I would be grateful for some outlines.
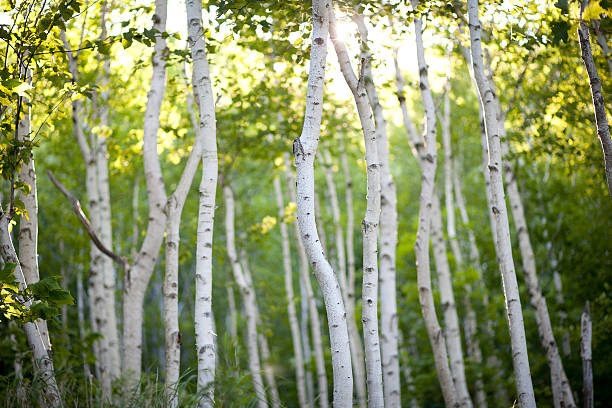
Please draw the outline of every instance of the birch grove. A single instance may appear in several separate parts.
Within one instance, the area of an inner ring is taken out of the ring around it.
[[[608,40],[612,19],[611,1],[444,4],[439,2],[223,1],[204,3],[186,0],[184,8],[159,0],[140,3],[18,0],[0,4],[0,363],[0,394],[6,407],[120,406],[305,408],[448,407],[598,407],[610,400],[609,286],[612,190],[608,165],[610,140],[604,99],[612,72],[612,53]]]

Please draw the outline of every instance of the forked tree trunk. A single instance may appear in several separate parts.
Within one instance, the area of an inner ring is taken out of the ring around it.
[[[581,353],[583,372],[583,408],[594,408],[594,401],[592,363],[591,340],[592,336],[592,327],[589,302],[587,300],[586,305],[581,317]]]
[[[345,183],[345,196],[347,220],[346,232],[347,270],[345,302],[353,368],[353,372],[358,403],[359,407],[364,408],[367,406],[367,402],[364,355],[363,345],[355,317],[355,265],[354,232],[355,227],[352,191],[352,180],[348,163],[344,139],[343,137],[340,142],[340,153]]]
[[[307,301],[308,313],[310,322],[314,353],[317,379],[319,405],[323,408],[328,407],[329,402],[326,371],[322,341],[321,325],[315,298],[310,279],[307,254],[298,223],[294,223],[294,229],[299,259],[301,283],[304,289]],[[295,189],[295,182],[292,176],[289,172],[289,161],[286,154],[284,157],[287,171],[287,184],[290,197],[298,199]]]
[[[306,382],[305,378],[303,349],[299,325],[297,317],[293,283],[293,274],[291,264],[291,252],[287,227],[287,223],[285,219],[285,208],[281,183],[278,174],[273,181],[279,221],[281,236],[285,288],[287,299],[287,309],[294,353],[295,360],[296,382],[299,406],[302,408],[308,407]]]
[[[382,371],[378,322],[378,226],[380,218],[380,173],[376,132],[371,108],[368,101],[365,80],[357,78],[352,67],[346,46],[338,36],[333,8],[330,12],[330,37],[333,43],[344,78],[353,95],[361,124],[365,145],[365,156],[367,168],[367,181],[366,212],[365,217],[362,221],[363,251],[362,317],[364,338],[368,400],[368,407],[384,407],[384,399]],[[365,67],[370,62],[362,58],[362,69],[365,73]]]
[[[582,11],[588,1],[581,3],[580,22],[578,32],[581,53],[581,57],[587,72],[595,116],[597,134],[602,147],[604,158],[604,166],[609,194],[612,200],[612,144],[601,83],[592,53],[588,24],[582,21]]]
[[[247,327],[247,339],[248,363],[257,401],[257,407],[262,408],[267,408],[267,400],[263,380],[261,374],[261,367],[259,353],[257,334],[257,313],[256,296],[253,287],[248,282],[244,273],[237,254],[235,243],[234,214],[234,200],[233,193],[230,187],[226,185],[223,188],[225,203],[225,220],[226,242],[228,257],[232,267],[234,278],[240,290],[242,297],[245,310]]]
[[[485,72],[482,53],[481,40],[481,28],[478,13],[478,0],[468,0],[468,10],[471,52],[474,75],[484,110],[485,127],[487,135],[489,150],[488,168],[491,179],[492,201],[491,209],[495,216],[496,238],[495,243],[504,286],[504,291],[510,334],[516,384],[519,404],[523,408],[535,408],[535,398],[530,373],[522,311],[512,253],[507,210],[506,206],[502,175],[502,156],[500,143],[499,126],[495,104],[495,96],[489,85]]]
[[[321,123],[328,34],[329,30],[329,14],[332,9],[331,0],[313,0],[312,41],[306,103],[305,119],[301,136],[293,141],[293,149],[297,174],[297,217],[301,236],[305,250],[322,292],[327,313],[330,338],[334,386],[333,399],[335,408],[352,407],[353,381],[349,341],[345,310],[339,285],[334,272],[324,254],[317,232],[314,208],[314,162],[317,149]]]
[[[380,166],[381,200],[380,229],[380,305],[381,351],[385,407],[401,407],[401,397],[398,343],[398,321],[396,291],[396,257],[397,235],[397,204],[396,189],[390,169],[389,154],[389,145],[386,122],[375,84],[370,62],[364,65],[364,79],[369,103],[374,114],[376,135],[376,141]],[[368,44],[368,32],[362,15],[357,14],[353,18],[357,24],[360,34],[362,47],[361,51],[362,57],[369,62],[372,58]]]
[[[197,233],[196,256],[196,294],[194,320],[198,364],[197,389],[203,395],[198,404],[198,408],[212,408],[214,404],[214,385],[216,356],[214,334],[214,317],[212,313],[212,260],[213,230],[218,169],[215,110],[210,74],[202,22],[202,3],[194,0],[186,0],[188,31],[188,37],[193,63],[192,81],[195,100],[199,110],[199,119],[197,132],[201,135],[203,142],[202,165],[202,177],[199,189],[200,194]]]
[[[62,407],[63,405],[61,395],[57,384],[52,360],[46,348],[42,337],[37,325],[32,322],[27,322],[23,324],[27,340],[32,353],[32,357],[38,377],[41,382],[46,404],[51,408]],[[0,254],[5,263],[11,263],[15,264],[14,275],[21,291],[27,289],[27,283],[9,233],[9,220],[6,213],[0,208]],[[31,306],[31,301],[22,300],[23,306],[29,309]]]

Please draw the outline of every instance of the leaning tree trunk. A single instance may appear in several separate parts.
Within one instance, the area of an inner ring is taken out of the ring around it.
[[[340,153],[345,183],[345,198],[347,218],[346,235],[347,273],[346,284],[345,305],[347,316],[354,379],[358,402],[359,407],[364,408],[367,406],[364,353],[363,346],[355,318],[355,265],[354,232],[355,227],[352,191],[352,179],[350,173],[344,139],[343,137],[340,142]]]
[[[362,317],[364,338],[368,400],[368,407],[384,407],[384,397],[378,319],[378,225],[380,218],[380,173],[375,125],[365,86],[365,81],[358,79],[353,70],[346,46],[338,36],[333,8],[330,13],[330,37],[333,43],[344,78],[352,93],[356,104],[364,138],[365,146],[365,156],[367,167],[367,180],[366,213],[362,223],[363,247]],[[370,62],[362,59],[362,70]]]
[[[328,394],[327,379],[323,349],[320,318],[318,312],[315,298],[310,279],[307,254],[298,223],[294,223],[294,229],[299,259],[301,283],[304,289],[307,302],[308,313],[311,327],[317,379],[319,405],[323,408],[328,407]],[[298,199],[294,186],[296,184],[293,178],[289,173],[289,161],[287,155],[283,155],[287,172],[287,184],[290,197]]]
[[[436,315],[431,284],[429,249],[430,229],[432,222],[432,209],[435,180],[436,158],[436,127],[435,108],[428,78],[428,70],[425,58],[422,34],[422,21],[417,17],[414,21],[418,65],[420,76],[420,86],[423,103],[426,114],[426,128],[424,141],[417,136],[413,143],[421,166],[421,187],[418,228],[415,246],[415,251],[417,262],[417,282],[419,289],[419,300],[429,338],[433,351],[435,364],[446,407],[458,406],[459,399],[456,391],[448,361],[446,342]],[[398,71],[398,95],[403,98],[403,90],[399,81],[401,75]],[[408,118],[407,111],[404,115],[405,124],[411,123]],[[412,1],[413,8],[417,7],[419,1]],[[416,131],[411,132],[416,135]]]
[[[27,340],[31,350],[36,373],[40,379],[47,406],[54,408],[63,406],[60,392],[56,380],[54,372],[53,362],[46,348],[42,337],[37,325],[32,322],[27,322],[23,324]],[[22,291],[27,288],[26,280],[12,242],[9,230],[9,222],[8,214],[0,209],[0,254],[5,263],[11,263],[15,264],[14,275],[19,285],[19,290]],[[31,301],[23,299],[22,303],[24,307],[29,309],[31,306]]]
[[[162,244],[166,220],[164,209],[167,199],[157,151],[157,135],[159,127],[159,116],[165,89],[166,71],[165,57],[167,52],[166,41],[162,35],[157,35],[152,59],[153,71],[150,89],[146,106],[143,130],[143,158],[149,208],[147,232],[130,272],[126,274],[124,285],[123,334],[124,348],[123,373],[127,378],[128,387],[136,385],[140,379],[142,348],[142,337],[143,305],[145,293],[156,263],[158,254]],[[167,0],[156,0],[153,28],[161,32],[165,32],[167,11]]]
[[[334,272],[324,254],[317,232],[314,208],[314,162],[319,139],[323,104],[323,97],[329,23],[329,13],[332,9],[331,0],[313,0],[312,39],[310,66],[307,91],[305,119],[301,135],[293,141],[293,149],[297,174],[297,217],[301,236],[305,250],[322,292],[327,313],[331,348],[334,387],[333,398],[335,408],[352,407],[353,384],[351,359],[346,315],[340,288]]]
[[[468,0],[468,10],[471,52],[474,75],[484,110],[485,127],[488,139],[489,153],[488,167],[491,180],[492,200],[491,209],[495,216],[495,223],[496,237],[495,243],[504,286],[504,293],[511,340],[512,352],[519,404],[523,408],[535,408],[535,400],[529,366],[524,325],[516,275],[513,261],[508,218],[502,176],[502,156],[500,143],[499,126],[495,104],[495,96],[489,85],[485,72],[482,54],[481,41],[481,28],[478,13],[478,0]]]
[[[389,407],[401,407],[401,400],[398,342],[398,321],[396,291],[396,257],[397,235],[397,205],[396,190],[390,169],[389,154],[389,146],[386,123],[371,69],[371,64],[364,64],[364,80],[368,98],[375,120],[376,139],[380,168],[381,193],[380,236],[380,277],[381,351],[385,405]],[[370,61],[372,57],[368,45],[368,32],[362,15],[357,14],[353,18],[357,24],[360,33],[362,48],[361,52],[366,61]]]
[[[609,194],[612,200],[612,141],[610,134],[603,93],[600,80],[592,53],[588,24],[582,21],[582,9],[584,3],[581,5],[580,22],[578,30],[579,41],[581,50],[581,57],[586,69],[588,76],[596,122],[597,134],[601,144],[604,156],[604,164]]]
[[[203,142],[202,165],[202,177],[199,189],[200,193],[197,231],[195,284],[196,294],[194,320],[198,365],[197,388],[203,395],[198,404],[198,408],[213,408],[214,402],[215,354],[214,327],[212,308],[212,260],[213,230],[218,169],[215,110],[210,74],[202,22],[202,3],[194,0],[186,0],[188,31],[188,38],[193,62],[192,83],[195,97],[199,111],[199,120],[197,132],[201,135]]]
[[[284,274],[285,288],[287,299],[287,309],[294,353],[295,360],[296,382],[299,406],[302,408],[308,407],[307,392],[305,378],[303,349],[299,325],[297,317],[293,283],[293,274],[291,264],[291,252],[287,227],[287,223],[285,219],[285,209],[280,179],[278,175],[273,180],[280,227]]]
[[[234,214],[234,197],[230,186],[226,185],[223,188],[225,203],[225,220],[226,244],[229,261],[232,267],[234,278],[240,290],[243,300],[245,310],[247,325],[247,337],[248,363],[257,401],[258,408],[267,408],[267,403],[266,394],[262,377],[257,335],[257,321],[256,317],[257,313],[256,296],[253,288],[247,280],[241,266],[237,253],[235,243]]]

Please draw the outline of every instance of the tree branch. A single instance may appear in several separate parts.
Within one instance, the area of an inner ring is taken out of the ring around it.
[[[72,195],[63,185],[60,181],[58,181],[50,170],[47,170],[47,174],[52,183],[56,186],[71,203],[74,212],[93,242],[99,250],[120,265],[126,273],[130,267],[128,260],[109,249],[100,241],[95,232],[93,227],[81,208],[79,200]]]

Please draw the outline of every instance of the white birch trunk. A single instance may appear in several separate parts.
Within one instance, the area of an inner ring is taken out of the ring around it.
[[[308,406],[306,382],[305,378],[303,349],[296,309],[293,282],[293,274],[291,264],[291,252],[287,227],[285,220],[285,209],[281,184],[279,176],[275,176],[274,181],[273,180],[281,235],[281,236],[285,289],[287,298],[287,308],[295,360],[296,382],[299,406],[304,407]]]
[[[462,253],[457,239],[452,174],[453,174],[452,163],[450,102],[451,84],[451,73],[449,69],[444,97],[444,105],[442,119],[442,134],[444,154],[444,172],[445,202],[447,218],[447,229],[448,237],[458,272],[464,269],[464,262]],[[477,328],[476,315],[472,306],[471,295],[472,288],[470,284],[465,284],[466,295],[464,301],[466,312],[465,336],[467,344],[468,354],[479,366],[482,362],[482,354],[477,336]],[[462,405],[467,406],[471,405],[468,392],[462,356],[453,363],[453,357],[449,347],[449,354],[451,354],[451,368],[455,377],[455,382]],[[486,407],[486,396],[480,370],[476,374],[476,378],[474,382],[476,394],[476,400],[478,407]],[[455,351],[461,351],[460,333],[455,339]],[[472,254],[476,251],[475,242],[470,241],[470,249]],[[471,238],[474,238],[472,233]]]
[[[563,366],[554,335],[545,297],[543,295],[539,283],[533,249],[529,236],[529,232],[515,174],[512,163],[508,160],[504,160],[503,165],[505,182],[519,243],[524,274],[532,306],[534,307],[539,336],[550,368],[553,399],[555,408],[565,407],[572,408],[576,406]],[[506,158],[509,154],[509,148],[508,143],[505,139],[505,129],[500,125],[500,135],[502,139],[502,153]],[[501,114],[500,124],[504,124],[504,118]]]
[[[304,289],[307,303],[314,352],[318,391],[318,397],[320,408],[328,408],[329,402],[327,380],[323,348],[320,318],[318,313],[315,296],[311,284],[306,251],[298,223],[294,223],[294,230],[299,258],[300,272],[301,283]],[[285,156],[285,164],[287,171],[287,184],[290,197],[297,199],[297,195],[294,187],[295,183],[292,176],[289,173],[289,166],[288,157]]]
[[[396,292],[396,257],[397,235],[397,206],[396,189],[390,169],[389,156],[389,145],[386,122],[375,85],[370,63],[364,65],[365,85],[369,102],[374,115],[377,147],[380,165],[381,195],[380,238],[380,305],[381,351],[384,387],[384,395],[385,405],[389,407],[401,407],[401,399],[398,342],[398,322]],[[362,48],[362,57],[368,61],[372,58],[368,44],[368,33],[363,16],[357,14],[353,18],[357,24],[360,33]]]
[[[413,144],[418,155],[422,174],[418,227],[415,248],[417,263],[417,282],[419,289],[419,299],[423,316],[434,356],[434,360],[446,407],[453,407],[458,406],[459,400],[453,380],[448,361],[446,342],[436,315],[431,284],[429,249],[430,229],[432,221],[432,210],[435,179],[436,159],[436,126],[435,109],[428,78],[428,70],[425,58],[422,35],[422,22],[419,17],[414,20],[415,26],[415,34],[421,93],[426,115],[426,126],[424,143],[418,136],[414,127],[410,127],[412,136],[415,137]],[[398,85],[398,94],[403,95],[403,89]],[[415,9],[419,2],[412,1],[412,5]],[[396,79],[401,79],[399,74]]]
[[[202,177],[199,189],[200,194],[197,232],[196,265],[196,294],[194,320],[198,365],[197,391],[204,393],[198,404],[198,408],[208,408],[214,405],[215,352],[214,325],[212,310],[212,257],[213,229],[218,169],[215,111],[211,80],[202,23],[202,3],[194,0],[186,0],[188,30],[188,40],[193,61],[192,79],[194,95],[199,111],[199,119],[197,132],[201,135],[203,142],[202,165]]]
[[[276,382],[273,368],[270,362],[271,355],[266,335],[260,329],[262,325],[260,312],[256,300],[254,287],[251,273],[248,265],[248,261],[246,251],[243,244],[240,250],[239,259],[240,257],[240,264],[242,268],[247,286],[251,288],[252,290],[255,301],[255,319],[257,331],[257,339],[261,354],[261,359],[265,380],[267,384],[270,395],[271,404],[272,408],[280,408],[281,404],[278,389]],[[241,236],[243,243],[246,238],[246,234],[242,233]]]
[[[78,270],[77,277],[77,317],[78,321],[79,337],[84,344],[86,336],[85,326],[84,307],[85,293],[83,285],[82,269],[81,269],[80,265],[77,265]],[[88,381],[91,375],[90,367],[86,360],[86,356],[85,352],[82,353],[84,376],[87,381]]]
[[[330,0],[313,0],[313,26],[309,76],[308,81],[305,118],[301,136],[295,139],[293,145],[297,175],[297,216],[301,238],[307,255],[322,292],[328,318],[333,372],[333,399],[335,408],[352,407],[353,380],[347,323],[341,291],[335,275],[324,254],[317,232],[314,208],[314,163],[320,132],[327,48],[327,40],[329,29],[329,17],[332,5]],[[313,341],[317,340],[313,334]]]
[[[587,72],[594,110],[597,133],[603,151],[604,159],[604,165],[609,195],[612,199],[612,144],[601,83],[592,53],[588,24],[582,21],[582,16],[583,8],[590,2],[586,1],[581,3],[580,20],[578,31],[579,40],[581,52],[581,57]]]
[[[236,342],[237,336],[237,311],[234,293],[233,286],[227,284],[226,289],[228,304],[227,325],[227,329],[231,339]]]
[[[260,408],[267,408],[267,400],[263,380],[261,374],[261,368],[258,345],[257,332],[257,308],[254,288],[248,283],[238,258],[235,243],[234,216],[234,203],[233,192],[229,186],[224,186],[223,190],[225,202],[225,220],[226,242],[228,257],[231,264],[235,281],[240,289],[245,310],[247,325],[247,338],[248,362],[257,401],[256,405]]]
[[[107,137],[110,133],[109,110],[109,98],[110,88],[109,79],[111,70],[110,61],[110,56],[104,56],[100,84],[101,90],[100,94],[101,100],[99,106],[100,131],[97,136],[96,153],[96,169],[99,204],[99,221],[98,236],[101,242],[109,249],[113,249],[111,218],[111,203],[108,166]],[[115,272],[113,262],[109,257],[103,256],[101,260],[101,268],[103,276],[103,285],[105,296],[104,306],[106,310],[106,327],[105,334],[108,344],[109,373],[111,380],[119,378],[121,369],[120,351],[115,306]],[[108,11],[108,5],[106,1],[101,5],[101,40],[107,39],[106,22],[106,15]]]
[[[580,341],[583,372],[583,408],[594,408],[594,393],[593,384],[592,361],[591,341],[592,339],[592,327],[589,302],[587,300],[586,305],[581,317],[581,336]]]
[[[384,397],[378,319],[378,228],[381,207],[380,196],[380,168],[375,126],[372,111],[367,96],[365,85],[367,81],[363,75],[369,62],[362,58],[363,70],[359,78],[354,74],[346,47],[336,33],[336,25],[334,13],[330,9],[330,37],[333,43],[343,75],[353,95],[356,104],[364,138],[367,169],[367,198],[365,218],[362,222],[363,248],[362,318],[364,338],[368,400],[368,407],[384,407]]]
[[[30,347],[34,364],[34,368],[42,385],[46,405],[52,408],[61,407],[63,406],[61,395],[56,380],[54,372],[53,362],[45,346],[45,343],[37,325],[31,321],[23,324],[24,329],[28,343]],[[16,266],[14,270],[14,274],[19,286],[19,290],[25,290],[27,287],[27,283],[14,247],[11,238],[9,231],[9,223],[8,214],[4,213],[0,207],[0,254],[5,263],[14,263]],[[21,303],[27,308],[31,308],[31,301],[24,301]]]
[[[481,29],[478,13],[478,0],[468,0],[468,12],[472,62],[474,75],[482,103],[489,150],[489,156],[488,167],[491,180],[492,200],[491,210],[495,216],[496,242],[497,254],[502,276],[510,334],[516,384],[519,404],[523,408],[535,408],[535,399],[531,379],[523,319],[518,287],[512,254],[508,218],[502,176],[502,159],[499,130],[499,126],[495,104],[495,96],[489,85],[485,72],[482,54],[481,41]]]
[[[358,403],[359,407],[364,408],[367,406],[367,401],[365,371],[365,365],[363,345],[359,332],[355,318],[355,284],[354,227],[355,227],[354,216],[352,190],[352,180],[348,163],[344,140],[344,137],[340,143],[340,152],[345,184],[345,195],[347,219],[346,235],[347,269],[345,304],[348,326],[354,379]]]
[[[104,281],[103,258],[102,254],[92,241],[90,248],[89,293],[89,304],[93,331],[101,334],[101,338],[94,342],[94,353],[96,357],[96,375],[101,383],[102,387],[103,398],[109,399],[111,390],[110,362],[108,326],[106,294],[104,290]],[[90,220],[94,229],[98,233],[100,215],[99,208],[99,195],[95,149],[95,136],[91,132],[89,142],[83,133],[83,125],[80,112],[82,107],[81,100],[72,100],[72,120],[73,132],[82,155],[86,170],[86,190],[90,215]],[[77,56],[74,51],[66,53],[69,70],[74,81],[78,81],[79,74]],[[64,32],[62,30],[61,35],[65,50],[70,50],[71,48]]]

